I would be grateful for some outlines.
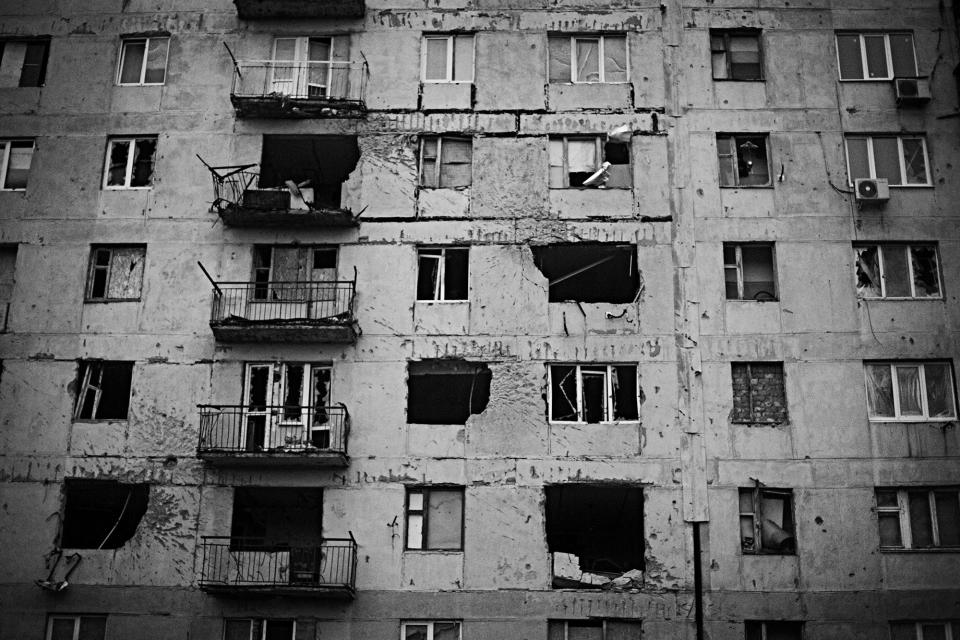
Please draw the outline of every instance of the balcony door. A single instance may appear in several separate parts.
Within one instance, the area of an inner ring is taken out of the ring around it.
[[[336,247],[284,246],[256,246],[254,250],[254,266],[253,270],[254,288],[253,300],[281,304],[280,317],[284,319],[304,318],[317,319],[337,314],[337,258],[338,252]]]
[[[331,445],[331,417],[326,409],[331,405],[331,366],[313,363],[248,363],[247,367],[244,394],[245,416],[245,433],[243,437],[247,450],[300,450],[310,447],[327,450]]]
[[[274,42],[272,73],[272,92],[296,98],[342,98],[346,96],[347,60],[347,51],[348,41],[345,37],[318,37],[277,38]]]

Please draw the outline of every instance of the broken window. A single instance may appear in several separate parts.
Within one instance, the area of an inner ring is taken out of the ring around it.
[[[599,588],[605,585],[615,590],[642,587],[644,562],[643,496],[641,487],[565,484],[546,487],[546,527],[548,548],[553,557],[553,588]]]
[[[798,621],[745,621],[745,640],[802,640],[802,635],[803,623]]]
[[[902,621],[890,623],[890,640],[960,640],[960,620],[923,620],[921,621]]]
[[[293,190],[290,185],[296,188],[306,202],[317,207],[339,208],[341,201],[341,187],[356,166],[360,156],[356,136],[314,135],[263,135],[261,169],[258,186],[261,190]]]
[[[417,550],[463,550],[464,489],[460,488],[417,487],[407,489],[406,520],[406,549]]]
[[[858,296],[862,298],[941,298],[940,279],[937,248],[936,244],[920,244],[916,245],[900,244],[854,244],[856,285]]]
[[[723,251],[726,299],[731,300],[774,301],[778,299],[774,264],[774,245],[765,243],[723,243]]]
[[[275,38],[268,93],[279,94],[300,98],[346,98],[349,94],[349,37],[324,36],[320,37],[291,37]]]
[[[147,509],[149,498],[149,484],[123,484],[113,480],[91,480],[67,478],[64,482],[65,503],[60,547],[75,549],[117,549],[133,537],[141,520]]]
[[[491,372],[485,363],[438,359],[408,362],[407,424],[465,424],[470,415],[480,413],[486,408],[490,393]]]
[[[106,616],[98,615],[49,615],[48,620],[46,640],[105,640]]]
[[[458,82],[472,82],[474,73],[474,34],[430,34],[424,36],[423,42],[422,65],[422,81],[429,83]]]
[[[598,619],[594,618],[585,620],[548,620],[548,640],[641,640],[641,620],[613,619]]]
[[[731,364],[733,397],[733,409],[730,422],[753,424],[779,424],[786,423],[788,418],[785,391],[783,364],[775,362],[736,362]]]
[[[551,137],[549,141],[549,180],[550,188],[590,187],[601,188],[622,188],[627,189],[632,187],[632,170],[629,144],[600,137]]]
[[[898,361],[865,363],[866,383],[869,416],[871,420],[927,421],[956,420],[955,391],[951,364],[947,361],[935,362]]]
[[[711,29],[710,33],[713,79],[749,81],[763,81],[763,69],[761,39],[761,31],[753,29]]]
[[[224,621],[224,629],[223,640],[294,640],[296,636],[296,621],[291,619],[260,619],[228,618]]]
[[[417,250],[418,256],[417,300],[426,301],[460,301],[468,299],[468,247],[424,247]]]
[[[308,363],[247,363],[244,391],[244,407],[239,433],[230,436],[232,442],[248,451],[262,451],[283,447],[295,449],[308,445],[321,449],[329,449],[333,443],[331,429],[337,429],[336,438],[342,437],[340,424],[330,416],[332,367],[326,364]]]
[[[891,136],[847,135],[845,141],[849,174],[849,183],[852,187],[856,179],[865,178],[875,178],[886,179],[889,185],[902,186],[928,186],[932,184],[930,180],[925,137],[916,135]]]
[[[293,546],[316,546],[320,544],[322,527],[322,490],[310,488],[260,487],[237,487],[234,491],[234,497],[231,530],[231,549],[238,550],[284,549]]]
[[[623,303],[634,303],[640,292],[640,278],[637,266],[636,246],[627,244],[574,243],[570,244],[557,244],[531,247],[536,266],[549,281],[548,298],[549,302]]]
[[[459,188],[471,186],[472,181],[472,140],[468,138],[461,138],[446,136],[430,136],[421,138],[420,159],[420,185],[424,187],[443,188]]]
[[[909,488],[885,488],[876,490],[880,545],[881,550],[912,549],[960,548],[960,489],[953,487],[941,487],[931,488],[913,487]]]
[[[0,140],[0,190],[22,190],[26,188],[35,147],[33,139],[16,139],[14,140]]]
[[[19,39],[0,40],[0,87],[40,87],[44,85],[49,45],[49,38]]]
[[[853,33],[841,32],[836,35],[840,75],[840,80],[889,80],[895,77],[917,77],[917,67],[912,33],[906,32],[883,33],[879,32],[865,33]]]
[[[105,172],[104,188],[109,189],[142,188],[150,187],[152,183],[157,142],[157,136],[131,138],[112,138],[108,141]]]
[[[795,552],[795,529],[793,513],[793,495],[790,489],[771,489],[758,484],[754,488],[739,488],[739,510],[741,545],[742,553],[753,554],[791,554]]]
[[[10,304],[13,298],[13,291],[15,279],[15,272],[18,249],[17,245],[0,245],[0,331],[6,331],[9,314],[9,310]]]
[[[98,246],[91,247],[90,263],[85,297],[87,302],[132,301],[140,299],[141,295],[146,250],[145,246],[128,246],[122,245]]]
[[[80,362],[79,377],[80,384],[73,417],[78,420],[122,420],[128,417],[129,402],[133,367],[134,362],[103,361],[97,360],[84,360]]]
[[[639,389],[637,365],[572,365],[549,365],[548,372],[550,393],[548,398],[550,421],[555,422],[579,422],[594,423],[638,419]]]
[[[568,35],[557,34],[548,36],[549,62],[549,83],[624,83],[628,81],[628,61],[626,37],[622,35],[602,35],[598,34]]]
[[[461,623],[457,621],[428,621],[418,620],[416,621],[405,621],[401,623],[401,640],[460,640],[461,636]]]
[[[121,50],[118,68],[117,85],[164,85],[168,53],[169,37],[130,38],[124,38],[121,43]]]
[[[253,299],[285,302],[306,301],[316,302],[334,300],[336,293],[338,248],[327,246],[308,246],[302,245],[286,246],[254,245],[253,268]],[[328,282],[330,286],[312,286],[308,283],[321,285]]]
[[[762,134],[717,134],[717,143],[720,172],[720,187],[758,187],[771,185],[768,157],[768,137]]]

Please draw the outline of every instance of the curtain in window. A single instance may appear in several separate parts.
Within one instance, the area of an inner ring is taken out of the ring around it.
[[[868,365],[866,369],[868,408],[871,416],[880,417],[894,417],[893,391],[890,365],[883,364],[881,365]]]
[[[929,417],[951,417],[956,415],[954,404],[954,396],[951,371],[948,363],[926,363],[925,368],[926,387]]]
[[[897,376],[898,395],[900,403],[900,414],[904,416],[914,416],[923,415],[922,402],[922,394],[920,384],[919,371],[919,367],[915,366],[896,366]]]

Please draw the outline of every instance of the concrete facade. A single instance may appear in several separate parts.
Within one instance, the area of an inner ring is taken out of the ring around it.
[[[14,269],[0,351],[0,638],[46,639],[49,615],[107,615],[106,638],[220,639],[226,618],[296,619],[296,639],[401,638],[401,620],[460,620],[463,640],[547,638],[549,620],[639,620],[646,638],[697,638],[695,564],[702,567],[703,629],[712,640],[744,638],[744,621],[802,620],[805,640],[887,637],[892,620],[960,620],[960,547],[881,552],[875,489],[960,486],[955,372],[952,420],[870,420],[863,362],[956,362],[960,355],[960,239],[956,232],[960,123],[954,69],[960,61],[954,0],[807,0],[747,3],[740,0],[434,0],[366,0],[364,17],[241,19],[231,0],[0,0],[0,40],[50,36],[43,87],[0,86],[0,140],[35,140],[26,190],[0,190],[0,244]],[[199,589],[203,536],[230,536],[237,487],[322,488],[322,537],[357,538],[356,598],[215,595]],[[245,366],[270,362],[330,364],[332,396],[350,410],[349,465],[341,468],[222,467],[198,459],[199,405],[244,405]],[[360,335],[353,344],[215,341],[208,325],[214,292],[197,261],[219,282],[251,282],[257,245],[336,246],[338,280],[355,279],[354,314]],[[355,135],[361,157],[341,187],[341,207],[360,215],[356,227],[225,227],[213,211],[211,177],[196,155],[215,166],[260,162],[264,135]],[[632,590],[553,588],[544,487],[566,484],[643,488],[643,586]],[[230,99],[234,57],[269,61],[275,37],[331,36],[349,42],[350,59],[366,62],[365,115],[295,119],[236,118]],[[63,527],[66,478],[150,483],[149,503],[133,537],[115,549],[69,549],[51,574]],[[632,244],[640,283],[633,302],[553,302],[532,248],[561,243]],[[852,133],[925,135],[930,186],[892,187],[885,207],[860,207],[848,185],[844,138]],[[489,402],[463,424],[407,423],[408,362],[433,359],[485,363],[491,372]],[[635,365],[639,383],[637,420],[552,421],[550,365]],[[919,75],[930,76],[932,101],[898,108],[890,81],[839,81],[836,32],[912,32]],[[858,299],[854,243],[936,243],[941,295],[924,299]],[[565,136],[604,136],[620,126],[629,129],[631,189],[550,188],[550,143]],[[626,36],[629,82],[602,84],[548,83],[548,34]],[[756,483],[792,491],[795,553],[753,554],[742,551],[737,492]],[[462,550],[405,550],[406,494],[411,487],[463,487]],[[782,362],[788,420],[763,425],[732,421],[731,362]],[[75,419],[81,360],[133,361],[127,419]],[[146,245],[139,301],[89,301],[91,246]],[[724,292],[724,244],[772,243],[776,300],[731,299]],[[418,301],[418,247],[469,247],[467,300]],[[764,81],[719,81],[711,74],[711,29],[756,29],[761,35]],[[474,77],[468,87],[421,82],[423,34],[474,34]],[[718,133],[765,135],[770,184],[759,189],[720,186]],[[444,134],[470,139],[473,171],[467,188],[420,186],[421,139]],[[157,137],[150,188],[104,189],[107,138]],[[164,84],[123,87],[116,82],[122,36],[170,38]],[[65,589],[54,594],[34,586],[37,579],[61,580],[70,553],[82,556]],[[702,553],[694,553],[694,528],[700,531]]]

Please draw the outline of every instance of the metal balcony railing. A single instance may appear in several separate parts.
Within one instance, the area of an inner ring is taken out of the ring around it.
[[[237,60],[235,64],[235,70],[231,92],[231,97],[236,106],[237,100],[278,99],[280,108],[302,108],[312,103],[334,110],[344,109],[363,110],[367,75],[366,62],[334,61],[251,60]],[[339,115],[320,111],[308,115]]]
[[[352,323],[355,288],[355,281],[305,282],[217,282],[215,286],[211,324],[279,324],[288,323],[328,325],[344,325]]]
[[[248,591],[275,592],[308,590],[318,592],[329,591],[333,595],[352,597],[355,590],[357,559],[357,544],[351,532],[348,538],[318,539],[304,542],[292,541],[286,544],[268,543],[262,539],[221,536],[204,536],[202,540],[202,556],[199,580],[200,588],[211,591]]]
[[[318,455],[331,453],[346,455],[350,418],[346,406],[341,405],[319,407],[282,405],[200,405],[200,429],[198,453],[202,454],[285,454]]]

